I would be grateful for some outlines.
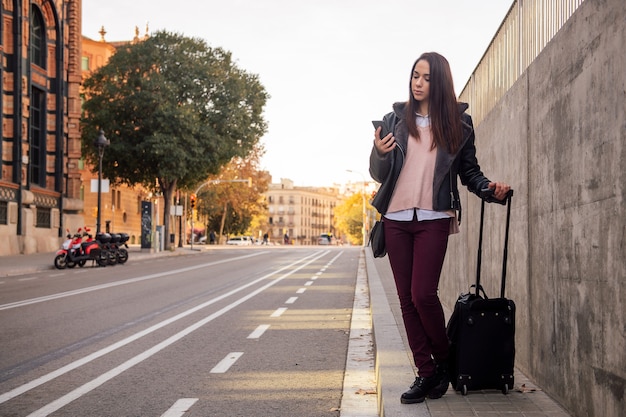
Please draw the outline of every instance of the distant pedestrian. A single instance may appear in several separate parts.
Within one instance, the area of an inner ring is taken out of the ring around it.
[[[381,126],[376,129],[370,159],[370,171],[372,178],[381,184],[372,204],[384,218],[384,231],[386,247],[398,294],[408,341],[419,374],[409,389],[401,395],[401,403],[420,403],[427,397],[434,399],[443,396],[449,387],[448,366],[448,339],[446,334],[444,313],[438,295],[438,287],[449,235],[458,232],[461,208],[457,185],[457,175],[469,191],[479,195],[482,189],[491,189],[496,200],[504,200],[510,188],[508,184],[492,182],[484,176],[476,159],[475,136],[471,118],[466,112],[467,104],[457,102],[448,60],[436,53],[424,53],[415,62],[411,70],[408,102],[394,103],[393,111],[384,117],[383,125],[391,132],[380,138]]]
[[[267,232],[263,235],[263,239],[262,244],[264,245],[268,245],[268,242],[269,236]]]
[[[214,231],[212,230],[211,229],[209,236],[209,243],[212,245],[214,245],[216,240],[216,235]]]
[[[284,244],[287,245],[290,243],[289,238],[289,236],[286,232],[284,235]]]

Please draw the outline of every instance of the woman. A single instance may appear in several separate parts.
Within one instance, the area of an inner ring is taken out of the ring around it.
[[[373,149],[370,158],[370,174],[381,186],[372,203],[384,217],[386,247],[396,286],[407,336],[418,374],[410,389],[401,395],[401,403],[419,403],[428,398],[439,398],[448,390],[449,380],[447,373],[448,341],[445,330],[445,318],[438,294],[438,285],[450,233],[457,233],[461,215],[457,184],[457,174],[469,191],[481,196],[481,190],[489,188],[492,192],[490,199],[504,200],[510,187],[506,183],[492,182],[483,175],[476,159],[475,139],[471,118],[464,112],[469,106],[456,101],[449,63],[443,56],[433,52],[422,54],[412,66],[409,101],[402,103],[394,103],[392,112],[384,117],[383,124],[392,132],[380,138],[381,128],[376,129]]]

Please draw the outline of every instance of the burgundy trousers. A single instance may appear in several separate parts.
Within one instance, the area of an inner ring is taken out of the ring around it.
[[[385,219],[385,238],[387,251],[396,286],[409,345],[420,376],[425,377],[433,375],[435,371],[434,361],[443,361],[447,359],[449,345],[445,330],[445,319],[443,309],[438,294],[438,285],[447,247],[451,219],[445,219],[422,221],[396,221]]]

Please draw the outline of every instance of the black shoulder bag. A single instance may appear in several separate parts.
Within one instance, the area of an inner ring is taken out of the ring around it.
[[[369,244],[371,247],[373,252],[373,256],[377,258],[385,256],[387,252],[385,244],[384,227],[384,223],[382,217],[380,221],[376,221],[370,233]]]

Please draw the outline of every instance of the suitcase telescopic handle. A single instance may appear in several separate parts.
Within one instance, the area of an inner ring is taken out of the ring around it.
[[[481,211],[477,261],[476,284],[476,295],[479,295],[481,273],[482,255],[483,232],[484,226],[484,219],[485,203],[488,201],[494,201],[493,196],[493,189],[485,189],[481,191]],[[508,253],[508,244],[510,220],[511,208],[511,200],[513,195],[513,191],[511,188],[505,197],[501,202],[497,200],[496,201],[507,206],[507,213],[505,233],[502,270],[500,298],[504,298],[506,283],[506,268]]]

